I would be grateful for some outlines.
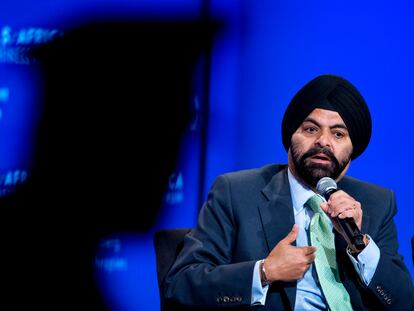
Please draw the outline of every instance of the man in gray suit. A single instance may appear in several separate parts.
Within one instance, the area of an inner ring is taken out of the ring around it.
[[[360,155],[368,145],[371,135],[371,119],[368,107],[360,93],[349,81],[335,75],[321,75],[306,84],[294,97],[287,108],[282,123],[282,140],[288,155],[288,165],[268,165],[261,168],[225,174],[217,178],[200,213],[198,224],[191,233],[185,237],[183,249],[166,277],[165,286],[165,297],[178,308],[203,309],[223,308],[273,310],[414,310],[414,291],[411,278],[398,252],[397,232],[393,218],[396,213],[395,195],[392,191],[345,175],[350,163]],[[318,204],[319,211],[309,207],[309,199],[315,196],[316,183],[325,175],[337,181],[339,190],[332,194],[328,200]],[[329,229],[320,239],[332,235],[333,252],[329,255],[321,252],[321,247],[311,243],[316,213]],[[338,218],[354,222],[363,235],[363,249],[357,249],[347,242],[346,236],[338,224]],[[315,265],[325,258],[329,267]],[[339,291],[332,291],[326,283],[333,284]],[[328,282],[326,274],[332,274]]]

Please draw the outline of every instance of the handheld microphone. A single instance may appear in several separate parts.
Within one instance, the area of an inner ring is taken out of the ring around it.
[[[345,235],[345,239],[347,240],[348,244],[352,245],[358,252],[365,248],[365,244],[363,240],[363,235],[360,231],[353,219],[349,218],[341,219],[339,217],[335,217],[333,220],[341,227]],[[321,195],[328,201],[330,195],[338,190],[336,182],[332,178],[328,177],[322,177],[318,182],[316,188],[317,192]]]

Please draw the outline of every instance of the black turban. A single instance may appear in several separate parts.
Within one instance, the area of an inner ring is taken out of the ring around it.
[[[353,147],[352,159],[357,158],[367,147],[371,137],[372,125],[370,113],[367,105],[364,99],[357,89],[348,81],[341,77],[327,74],[316,77],[300,89],[290,102],[285,112],[282,123],[282,141],[287,152],[291,144],[291,137],[305,119],[314,109],[319,108],[338,112],[347,127]]]

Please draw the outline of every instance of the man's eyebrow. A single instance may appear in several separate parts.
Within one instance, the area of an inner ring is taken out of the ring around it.
[[[330,125],[330,129],[340,128],[344,129],[348,131],[348,130],[345,124],[341,123],[337,123],[339,124],[335,124],[331,126]],[[309,122],[313,123],[317,126],[320,127],[321,125],[314,119],[310,117],[307,117],[303,122],[303,123],[305,122]]]

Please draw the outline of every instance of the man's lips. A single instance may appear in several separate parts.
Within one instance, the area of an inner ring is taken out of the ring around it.
[[[326,155],[322,153],[318,153],[310,157],[310,160],[315,163],[330,163],[331,161],[331,159]]]

